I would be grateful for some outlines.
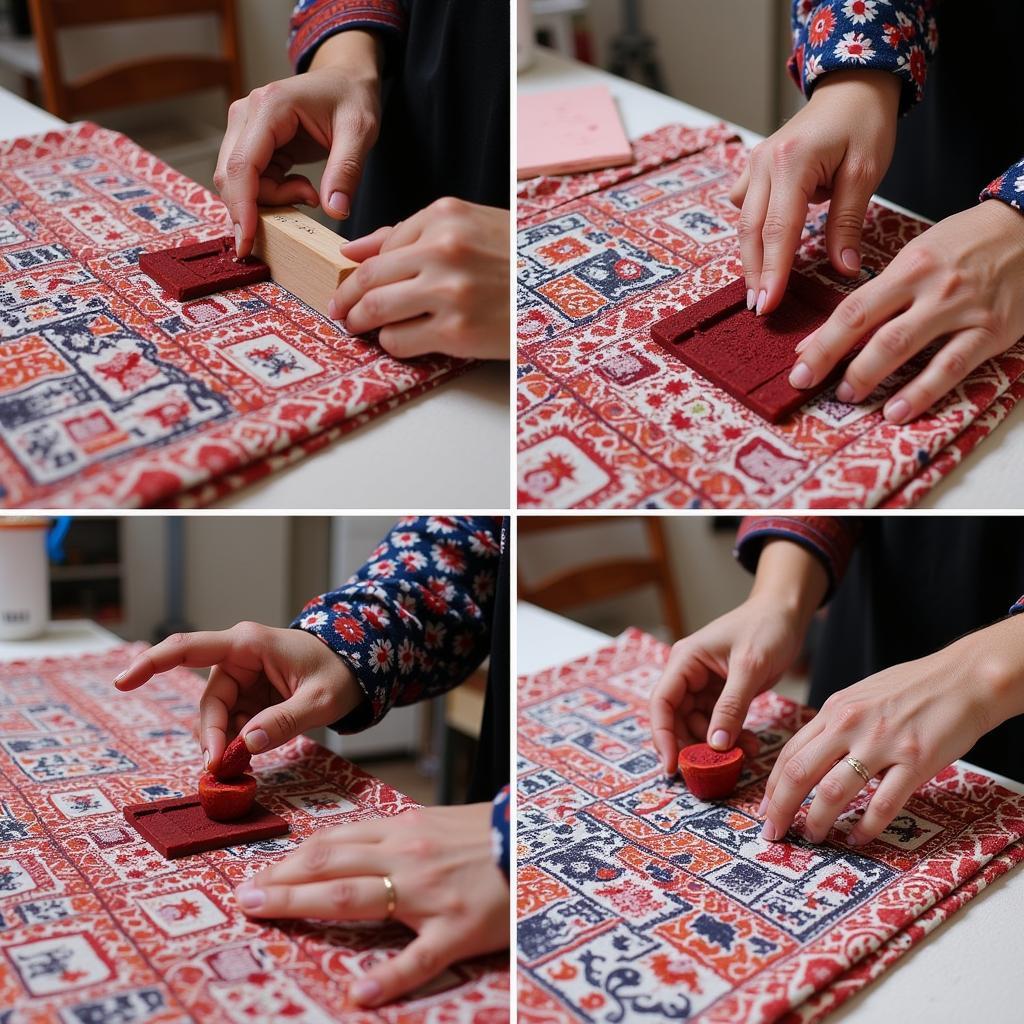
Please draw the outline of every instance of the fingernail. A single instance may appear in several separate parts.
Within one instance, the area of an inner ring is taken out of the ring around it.
[[[337,307],[334,299],[333,298],[328,301],[327,314],[329,319],[336,320],[337,318]]]
[[[265,902],[265,892],[247,882],[240,885],[236,891],[236,895],[239,905],[246,909],[252,910],[259,909]]]
[[[114,677],[113,681],[113,685],[117,688],[124,678],[127,673],[127,669]]]
[[[236,252],[236,256],[241,256],[242,236],[242,230],[240,225],[236,224],[234,229],[234,233]]]
[[[760,316],[764,307],[767,297],[766,290],[762,289],[758,295],[756,306],[756,315]]]
[[[271,743],[267,734],[263,729],[257,728],[246,734],[244,739],[246,746],[250,753],[256,754],[262,752],[268,748]]]
[[[836,390],[836,397],[840,402],[847,403],[852,403],[854,399],[855,393],[853,388],[848,382],[844,380],[839,385]]]
[[[333,191],[329,198],[329,205],[333,211],[344,217],[348,217],[350,210],[350,203],[348,197],[343,193],[339,191]]]
[[[908,415],[910,411],[909,403],[904,398],[896,398],[887,404],[884,411],[885,418],[890,422],[895,423],[901,423]]]
[[[804,837],[806,841],[812,844],[819,844],[824,837],[817,834],[817,833],[805,828],[804,833]]]
[[[757,817],[764,817],[766,811],[769,803],[767,796],[764,796],[759,806],[757,813]]]
[[[720,729],[715,731],[711,737],[710,742],[710,746],[720,749],[727,749],[729,745],[729,734],[724,730]]]
[[[208,750],[204,750],[203,757],[204,766],[204,770],[208,769],[211,758]]]
[[[789,380],[790,385],[797,389],[804,389],[810,386],[813,380],[813,373],[807,364],[800,362],[795,366],[790,375]]]
[[[370,979],[361,979],[354,984],[351,989],[351,993],[354,999],[360,1003],[369,1003],[379,998],[381,994],[381,986],[377,981]]]
[[[855,249],[851,248],[847,248],[841,251],[841,260],[844,266],[849,270],[853,272],[859,272],[861,265],[861,258],[859,252]]]
[[[761,838],[767,841],[776,841],[777,837],[775,825],[770,820],[766,820],[760,833]]]
[[[748,287],[746,294],[746,306],[748,310],[753,310],[755,305],[755,294],[754,289]]]

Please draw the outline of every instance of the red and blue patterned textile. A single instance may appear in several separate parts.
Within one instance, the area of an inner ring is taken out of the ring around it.
[[[307,921],[276,923],[248,920],[237,908],[232,890],[245,878],[289,853],[319,828],[399,813],[415,803],[309,739],[300,738],[254,760],[260,802],[290,822],[288,836],[166,861],[123,820],[124,805],[194,792],[200,767],[191,724],[204,683],[185,668],[159,676],[134,694],[114,694],[110,680],[143,646],[131,644],[102,654],[0,663],[0,1017],[15,1007],[12,1020],[56,1024],[199,1024],[325,1024],[329,1022],[417,1024],[454,1020],[491,1024],[509,1020],[508,972],[499,956],[456,965],[417,996],[374,1011],[348,1007],[347,990],[375,962],[407,944],[411,933],[398,924],[332,925]]]
[[[854,851],[842,841],[876,784],[867,787],[822,845],[810,845],[798,837],[804,810],[787,839],[776,844],[760,840],[757,811],[773,761],[786,741],[814,712],[770,692],[755,699],[748,721],[762,743],[759,757],[745,765],[737,792],[724,802],[701,802],[679,780],[666,780],[650,745],[647,700],[667,657],[668,647],[635,629],[588,656],[520,679],[517,830],[518,884],[518,1016],[524,1024],[576,1021],[604,1024],[625,1020],[722,1022],[817,1021],[878,975],[976,893],[1024,857],[1024,799],[973,770],[951,765],[922,787],[878,839]]]
[[[373,341],[351,336],[271,281],[179,303],[138,270],[139,252],[218,237],[229,231],[227,212],[218,198],[119,134],[85,123],[43,135],[0,142],[0,505],[48,507],[138,506],[209,501],[249,482],[448,377],[461,367],[453,360],[437,357],[404,364],[390,358]]]
[[[906,364],[861,405],[844,405],[830,388],[782,423],[772,426],[659,348],[649,337],[650,325],[713,292],[741,274],[736,211],[727,196],[749,153],[722,125],[700,130],[671,125],[634,142],[636,162],[628,167],[575,176],[538,178],[520,184],[518,254],[518,490],[520,507],[588,508],[639,507],[799,508],[905,506],[919,499],[1002,421],[1024,388],[1024,344],[1020,343],[977,369],[924,416],[903,427],[887,423],[880,412],[887,397],[921,367],[929,352]],[[863,279],[881,270],[926,223],[873,203],[863,230]],[[844,291],[854,287],[831,276],[824,244],[824,208],[814,207],[806,229],[795,267]]]
[[[300,0],[294,7],[290,23],[289,54],[290,61],[297,72],[306,70],[317,48],[329,37],[341,31],[356,29],[383,33],[387,36],[392,36],[402,31],[405,24],[405,15],[399,0]]]

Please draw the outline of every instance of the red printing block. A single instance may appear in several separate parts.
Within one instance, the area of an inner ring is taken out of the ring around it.
[[[125,806],[124,813],[125,820],[134,827],[144,839],[166,858],[175,858],[285,834],[289,831],[289,825],[284,819],[269,811],[257,802],[243,818],[229,822],[216,822],[209,819],[203,810],[197,795]]]
[[[179,247],[139,254],[139,268],[178,301],[194,299],[211,293],[264,281],[270,278],[269,266],[252,256],[236,262],[234,241],[228,236],[210,241],[187,244]]]
[[[777,423],[826,388],[839,376],[860,345],[823,381],[811,389],[796,390],[787,381],[796,360],[795,345],[825,321],[844,297],[843,293],[798,272],[791,273],[784,300],[776,310],[759,318],[746,308],[746,284],[740,278],[685,309],[651,326],[651,337],[660,346],[770,422]]]

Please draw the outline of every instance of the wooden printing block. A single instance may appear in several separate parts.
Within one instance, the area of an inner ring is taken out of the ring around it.
[[[244,817],[231,822],[217,822],[210,819],[203,810],[198,795],[191,795],[126,806],[123,813],[126,821],[134,827],[145,840],[166,858],[170,859],[286,834],[289,830],[288,822],[256,802]]]
[[[651,337],[656,343],[771,423],[779,422],[835,381],[862,345],[857,346],[826,379],[810,389],[798,390],[790,386],[787,379],[796,361],[795,346],[828,318],[845,295],[824,283],[792,271],[783,301],[776,310],[759,318],[746,308],[746,284],[741,278],[651,327]]]
[[[270,269],[266,263],[251,257],[236,262],[234,241],[227,236],[210,241],[197,243],[139,254],[139,268],[178,301],[191,300],[211,293],[264,281],[270,279]]]

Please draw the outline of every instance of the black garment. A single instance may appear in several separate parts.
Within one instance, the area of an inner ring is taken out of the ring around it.
[[[509,781],[510,775],[510,561],[509,551],[510,539],[509,518],[502,521],[503,546],[498,568],[493,616],[491,627],[491,642],[488,678],[483,716],[473,774],[469,787],[468,802],[490,801]]]
[[[845,576],[828,607],[827,617],[814,655],[810,703],[818,709],[827,697],[882,669],[932,653],[965,634],[1005,618],[1011,605],[1024,593],[1024,521],[1015,517],[922,517],[900,516],[863,518],[863,532]],[[1024,716],[1016,716],[987,734],[963,757],[970,762],[1024,782]]]
[[[877,193],[935,221],[975,205],[982,189],[1019,159],[1024,148],[1024,105],[1020,104],[1019,31],[1024,22],[1005,0],[947,0],[937,5],[938,49],[930,65],[923,100],[901,120],[893,162]]]
[[[347,238],[358,238],[383,225],[394,224],[446,195],[485,205],[508,208],[511,181],[509,137],[510,9],[507,0],[404,0],[408,27],[403,39],[390,47],[386,61],[380,136],[367,161],[363,177],[352,202],[352,215],[339,226]]]

